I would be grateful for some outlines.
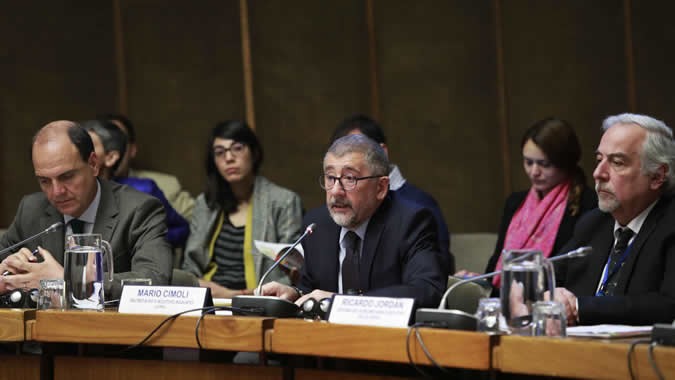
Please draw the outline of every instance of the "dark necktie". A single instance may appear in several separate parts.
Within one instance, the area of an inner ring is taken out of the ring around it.
[[[80,234],[84,233],[84,226],[85,222],[81,220],[77,219],[71,219],[69,223],[71,227],[73,234]]]
[[[342,273],[342,289],[344,294],[355,293],[360,293],[359,274],[359,265],[360,259],[358,249],[358,244],[360,240],[359,236],[352,231],[348,231],[344,238],[343,244],[345,247],[346,254],[341,267]]]
[[[623,228],[619,230],[619,236],[613,249],[610,258],[607,268],[607,279],[603,291],[604,294],[609,296],[613,295],[616,288],[619,277],[619,273],[625,260],[621,260],[628,246],[629,241],[633,237],[634,233],[630,228]]]

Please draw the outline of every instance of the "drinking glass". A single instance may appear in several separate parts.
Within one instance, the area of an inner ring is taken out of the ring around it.
[[[566,337],[566,318],[565,309],[561,302],[553,301],[539,301],[534,304],[533,312],[534,324],[534,335],[537,336],[562,337]]]
[[[39,282],[39,292],[38,296],[37,309],[41,310],[48,309],[65,309],[65,282],[61,279],[41,279]]]
[[[122,288],[127,285],[152,286],[152,280],[149,278],[129,278],[127,279],[123,279],[121,280],[121,284]]]
[[[500,331],[501,303],[499,298],[481,298],[478,307],[476,314],[478,321],[478,331],[493,334],[498,334]]]

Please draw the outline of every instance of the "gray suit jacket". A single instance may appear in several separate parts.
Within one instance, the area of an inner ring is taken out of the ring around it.
[[[94,226],[93,233],[101,234],[103,239],[109,242],[113,250],[114,260],[114,282],[105,284],[106,299],[117,299],[121,294],[121,278],[151,278],[153,285],[167,285],[170,281],[172,262],[172,250],[166,239],[166,218],[163,206],[157,199],[127,186],[99,179],[101,186],[101,197]],[[63,215],[49,203],[44,193],[40,192],[23,197],[14,220],[8,229],[7,233],[0,238],[1,250],[42,231],[54,223],[64,221]],[[48,234],[24,246],[33,251],[38,245],[48,250],[59,263],[64,264],[65,227]]]
[[[291,243],[301,235],[302,229],[302,204],[298,194],[275,184],[261,176],[257,176],[254,185],[253,197],[252,236],[253,240],[259,240],[282,243]],[[197,198],[191,221],[190,229],[191,233],[187,241],[182,269],[199,278],[203,277],[209,263],[209,245],[216,228],[220,209],[209,209],[204,194],[200,194]],[[257,282],[274,261],[259,252],[254,245],[252,251]],[[174,271],[174,285],[196,285],[197,279],[179,271]],[[268,278],[289,282],[282,272],[275,269]]]

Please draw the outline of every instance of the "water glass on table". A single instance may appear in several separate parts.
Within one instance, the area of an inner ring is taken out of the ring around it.
[[[37,309],[41,310],[50,309],[65,309],[65,283],[63,279],[41,279],[39,282],[39,292],[38,296]]]
[[[540,301],[535,303],[533,308],[534,330],[534,335],[537,336],[560,337],[566,337],[566,318],[565,309],[561,302],[553,301]]]
[[[479,305],[476,314],[478,321],[478,331],[493,334],[498,334],[500,330],[501,305],[500,298],[483,298],[479,300]]]

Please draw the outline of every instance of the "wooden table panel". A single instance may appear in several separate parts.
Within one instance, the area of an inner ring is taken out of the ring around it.
[[[293,380],[314,380],[318,379],[325,380],[402,380],[402,377],[380,376],[381,375],[362,374],[350,372],[326,371],[311,369],[295,369],[294,373]]]
[[[138,343],[167,317],[158,315],[124,314],[113,312],[56,311],[46,310],[37,312],[36,321],[33,331],[33,339],[44,342],[62,342],[130,345]],[[209,315],[202,320],[199,330],[202,347],[206,349],[240,351],[251,351],[258,352],[263,350],[263,333],[265,318],[221,316]],[[167,323],[145,344],[151,346],[197,348],[195,329],[198,317],[182,316]]]
[[[600,379],[630,379],[627,360],[629,344],[624,342],[612,342],[570,338],[566,339],[559,339],[536,337],[502,336],[493,350],[493,366],[504,372],[508,372],[537,375]],[[638,379],[657,379],[656,374],[650,366],[647,356],[648,346],[639,344],[632,356],[634,373]],[[657,347],[654,351],[655,362],[667,379],[675,374],[675,348],[667,347]]]
[[[274,320],[274,328],[268,339],[268,349],[276,353],[332,357],[336,358],[386,361],[404,363],[409,362],[406,352],[406,339],[407,329],[344,325],[309,321],[286,319]],[[486,370],[490,368],[490,336],[474,332],[421,328],[420,332],[424,343],[433,357],[441,366]],[[411,351],[413,360],[419,364],[432,364],[425,355],[413,334],[411,338]]]
[[[34,310],[26,309],[0,309],[0,341],[5,342],[19,342],[25,340],[25,321],[34,318]]]
[[[157,379],[167,380],[171,379],[182,380],[186,379],[213,380],[224,378],[238,380],[252,379],[273,380],[282,380],[284,371],[278,367],[271,367],[195,362],[156,361],[132,360],[92,357],[54,357],[54,380],[79,379],[113,380],[144,379],[148,380]]]
[[[0,363],[2,363],[2,372],[0,378],[7,379],[15,379],[38,380],[40,379],[40,356],[16,355],[0,355]]]

